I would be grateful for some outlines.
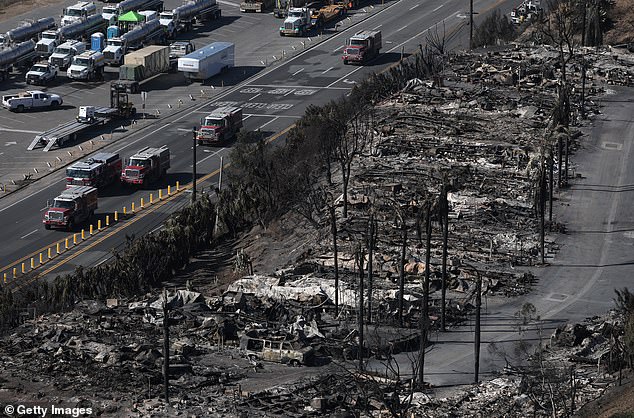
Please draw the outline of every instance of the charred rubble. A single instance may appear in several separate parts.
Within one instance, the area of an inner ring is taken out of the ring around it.
[[[333,255],[328,227],[312,232],[314,243],[276,271],[259,272],[258,250],[246,244],[243,250],[252,261],[236,258],[245,273],[218,293],[199,278],[195,290],[172,290],[166,301],[157,292],[133,300],[81,301],[70,312],[32,317],[0,340],[0,366],[3,370],[1,402],[7,398],[90,406],[112,416],[161,416],[165,414],[195,416],[348,416],[413,413],[417,416],[467,416],[487,414],[510,416],[540,415],[544,392],[538,387],[535,369],[517,369],[448,398],[434,398],[432,388],[421,392],[408,377],[375,375],[357,370],[354,360],[360,355],[388,361],[392,354],[417,351],[421,343],[419,329],[423,300],[421,285],[425,272],[430,273],[430,320],[437,330],[440,313],[442,242],[439,225],[433,224],[430,263],[425,263],[424,227],[419,223],[430,195],[440,195],[442,185],[448,186],[449,225],[447,281],[447,318],[450,326],[464,320],[473,309],[476,277],[482,278],[482,293],[491,297],[514,297],[529,292],[535,280],[530,268],[539,263],[538,174],[553,142],[548,120],[557,97],[558,61],[556,52],[544,47],[521,46],[479,54],[460,53],[447,57],[441,77],[432,81],[411,79],[403,90],[375,105],[372,142],[354,166],[350,185],[348,218],[339,218],[339,286],[335,286]],[[596,397],[615,379],[616,366],[605,358],[623,323],[616,314],[560,329],[538,356],[566,373],[573,367],[573,392],[562,383],[562,393],[575,393],[557,406],[564,412],[573,398],[578,406]],[[632,85],[634,77],[628,52],[584,50],[587,79],[583,109],[573,105],[573,127],[565,133],[570,142],[564,159],[561,148],[553,150],[554,196],[575,177],[575,164],[567,159],[583,143],[582,129],[591,115],[600,113],[599,99],[613,85]],[[357,324],[359,313],[358,273],[362,264],[367,270],[368,254],[358,254],[359,242],[366,238],[370,211],[377,226],[372,284],[367,311],[371,318],[364,346],[359,348]],[[166,320],[170,330],[170,405],[162,401],[162,329]],[[273,360],[249,354],[248,340],[279,346],[288,341],[291,354]],[[553,221],[546,222],[545,253],[552,254],[558,250],[555,233],[565,233],[565,225]],[[398,284],[403,222],[412,230],[405,249],[404,290],[402,295]],[[571,60],[568,76],[574,85],[571,103],[580,103],[580,60]],[[403,327],[398,322],[399,300],[403,300],[404,316]],[[169,318],[163,317],[163,304],[168,306]],[[333,306],[336,289],[340,306]]]

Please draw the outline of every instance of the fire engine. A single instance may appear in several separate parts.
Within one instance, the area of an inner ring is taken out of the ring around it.
[[[198,144],[215,144],[224,142],[234,137],[243,126],[243,120],[242,109],[237,107],[227,107],[218,108],[202,120],[200,129],[196,133],[196,139]]]
[[[46,229],[57,228],[65,228],[68,230],[73,230],[75,226],[93,217],[94,213],[98,206],[98,192],[96,188],[88,186],[74,186],[67,189],[54,199],[52,204],[47,204],[48,207],[44,215],[43,223]]]
[[[170,166],[170,151],[165,145],[160,148],[155,148],[147,147],[140,150],[129,158],[126,165],[121,172],[121,181],[125,184],[129,184],[143,186],[155,181],[164,176]]]
[[[109,153],[101,152],[84,161],[74,163],[66,169],[67,188],[73,186],[79,185],[90,186],[101,188],[107,186],[117,179],[122,167],[122,161],[118,154],[114,153]]]

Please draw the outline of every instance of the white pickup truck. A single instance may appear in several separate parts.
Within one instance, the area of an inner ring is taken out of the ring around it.
[[[60,95],[45,93],[41,91],[27,91],[18,94],[2,96],[2,106],[12,111],[22,112],[25,110],[33,108],[50,107],[56,107],[64,103]]]

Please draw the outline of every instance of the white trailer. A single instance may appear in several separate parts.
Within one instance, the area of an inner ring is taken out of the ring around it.
[[[235,67],[235,44],[228,42],[214,42],[187,55],[178,59],[178,71],[183,72],[184,76],[189,80],[205,80],[212,77],[229,68]]]

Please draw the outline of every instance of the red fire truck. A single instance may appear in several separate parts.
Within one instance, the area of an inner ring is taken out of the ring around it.
[[[217,109],[200,121],[202,125],[196,133],[196,139],[198,144],[218,144],[233,138],[243,126],[242,108],[225,106]]]
[[[88,186],[73,186],[64,191],[49,204],[44,216],[43,222],[46,229],[57,228],[65,228],[70,231],[77,225],[91,218],[98,206],[98,192],[96,188]]]
[[[168,147],[164,146],[160,148],[155,148],[147,147],[140,150],[129,158],[126,165],[121,172],[121,181],[125,184],[144,186],[159,179],[165,175],[170,166],[170,152]]]
[[[122,161],[118,154],[114,153],[109,153],[101,152],[84,161],[75,163],[66,168],[66,173],[67,187],[82,185],[87,186],[91,186],[99,188],[107,186],[117,179],[122,168]]]
[[[381,31],[362,31],[352,36],[344,49],[342,57],[344,64],[354,63],[363,64],[377,56],[382,46],[381,35]]]

